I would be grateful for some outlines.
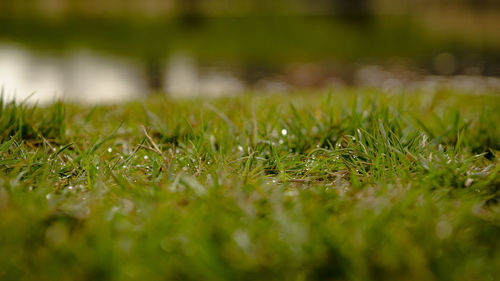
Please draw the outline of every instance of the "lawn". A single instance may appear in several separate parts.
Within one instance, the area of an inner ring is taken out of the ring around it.
[[[441,91],[430,93],[382,93],[372,90],[353,89],[320,94],[305,93],[286,96],[251,95],[234,98],[177,100],[160,97],[119,105],[93,107],[60,103],[41,107],[4,101],[0,105],[0,280],[488,280],[495,281],[500,274],[500,94],[471,95]]]

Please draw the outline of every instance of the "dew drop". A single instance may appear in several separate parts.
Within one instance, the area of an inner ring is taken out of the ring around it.
[[[294,197],[298,195],[300,193],[296,190],[288,190],[284,192],[284,194],[285,196]]]

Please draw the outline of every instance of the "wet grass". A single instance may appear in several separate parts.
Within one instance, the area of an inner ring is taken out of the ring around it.
[[[368,91],[351,91],[326,95],[250,96],[228,99],[175,101],[159,98],[143,102],[112,106],[83,107],[61,103],[43,108],[5,102],[0,107],[0,280],[495,280],[500,273],[500,207],[500,128],[500,97],[496,95],[472,96],[445,92],[390,95]]]

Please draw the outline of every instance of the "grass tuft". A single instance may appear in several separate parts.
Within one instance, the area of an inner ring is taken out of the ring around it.
[[[497,124],[500,119],[500,99],[497,95],[467,96],[446,92],[392,95],[362,91],[355,94],[347,92],[326,95],[266,96],[247,96],[229,99],[173,101],[159,98],[116,106],[83,107],[59,103],[44,107],[0,101],[0,280],[138,280],[381,280],[494,280],[500,273],[500,205],[500,133]]]

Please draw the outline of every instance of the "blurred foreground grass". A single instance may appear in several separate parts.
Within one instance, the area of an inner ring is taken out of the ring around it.
[[[111,106],[86,107],[62,104],[42,108],[3,102],[0,107],[0,280],[495,280],[500,274],[500,163],[500,97],[496,95],[472,96],[446,92],[391,95],[366,91],[346,91],[327,95],[251,96],[230,99],[173,101],[159,98],[143,102]]]

